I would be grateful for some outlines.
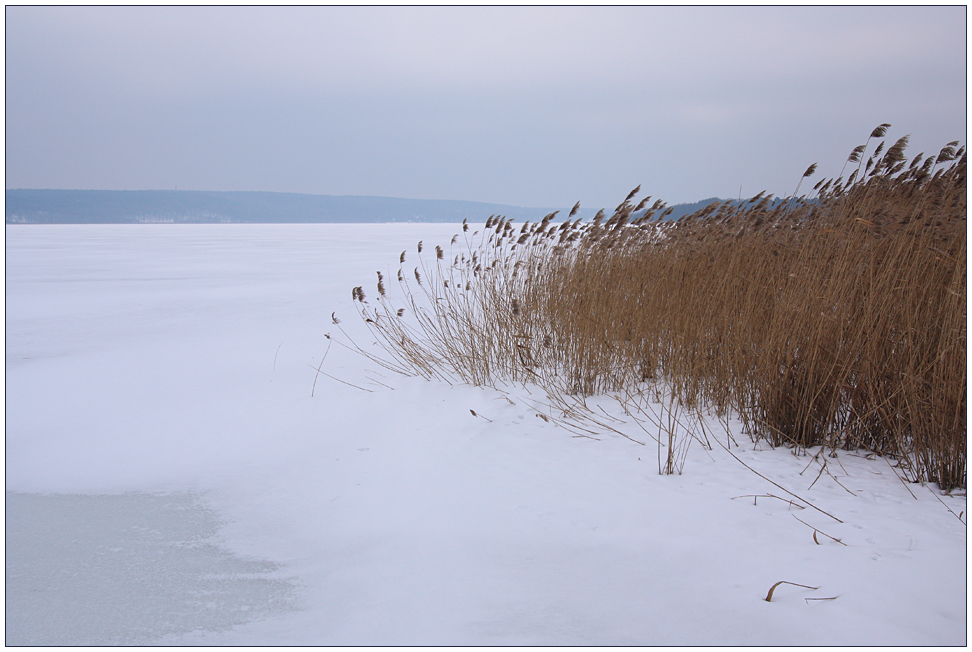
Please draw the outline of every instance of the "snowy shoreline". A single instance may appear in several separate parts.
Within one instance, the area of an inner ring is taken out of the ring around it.
[[[653,450],[608,433],[598,441],[578,438],[537,417],[526,388],[507,397],[497,390],[395,377],[339,347],[332,347],[321,370],[364,390],[315,374],[332,333],[331,311],[360,345],[370,344],[351,302],[351,287],[373,285],[376,269],[391,277],[401,251],[448,244],[460,224],[311,225],[6,226],[6,335],[7,643],[72,640],[61,636],[85,609],[117,614],[99,632],[101,640],[181,645],[965,645],[967,636],[966,497],[901,482],[887,461],[843,452],[819,479],[810,458],[754,446],[738,432],[732,452],[748,465],[841,521],[788,504],[779,490],[723,452],[692,447],[681,476],[658,476]],[[171,583],[158,584],[159,602],[124,600],[153,581],[146,561],[163,550]],[[205,610],[190,606],[218,584],[221,597]],[[62,600],[35,601],[30,590],[54,591]],[[818,588],[781,585],[768,604],[767,589],[780,580]],[[77,548],[63,545],[69,531],[82,532]],[[54,571],[76,568],[74,584]],[[120,554],[132,564],[104,566]]]

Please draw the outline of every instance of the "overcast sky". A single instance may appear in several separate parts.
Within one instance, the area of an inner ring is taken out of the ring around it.
[[[947,141],[967,139],[966,7],[693,7],[423,7],[231,7],[6,7],[6,188],[249,190],[469,200],[541,207],[571,205],[614,208],[634,186],[671,203],[769,192],[782,196],[792,192],[809,164],[819,162],[819,176],[837,176],[848,153],[880,123],[892,123],[889,140],[911,133],[910,155],[936,153]]]

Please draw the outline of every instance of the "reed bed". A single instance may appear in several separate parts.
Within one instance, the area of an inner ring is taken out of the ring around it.
[[[638,187],[608,217],[602,210],[590,223],[575,219],[576,207],[562,223],[556,213],[519,225],[501,216],[490,216],[481,232],[466,223],[448,247],[410,253],[402,252],[396,280],[402,299],[390,300],[383,274],[378,275],[377,299],[370,303],[359,286],[352,294],[387,355],[383,363],[401,372],[482,385],[513,382],[541,386],[553,404],[588,432],[611,425],[587,408],[586,397],[613,394],[633,420],[667,450],[661,472],[676,472],[685,449],[674,440],[673,430],[691,420],[693,437],[706,441],[701,409],[739,416],[750,438],[797,448],[866,449],[889,457],[912,481],[931,481],[948,490],[966,484],[966,153],[955,141],[935,156],[906,159],[907,136],[885,149],[883,140],[868,153],[870,142],[883,138],[889,125],[881,125],[848,158],[849,176],[821,181],[809,193],[776,201],[762,193],[746,201],[716,203],[676,221],[667,221],[664,202],[638,197]],[[646,420],[651,405],[663,407]]]

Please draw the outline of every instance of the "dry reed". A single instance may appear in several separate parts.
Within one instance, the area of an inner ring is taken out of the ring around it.
[[[913,481],[932,481],[947,489],[966,484],[966,153],[953,141],[936,157],[905,159],[906,136],[885,150],[883,140],[864,161],[871,139],[883,137],[889,125],[881,125],[847,160],[858,165],[849,177],[818,182],[810,195],[774,201],[761,193],[750,200],[717,203],[670,223],[663,202],[631,204],[641,187],[634,189],[606,221],[602,210],[590,224],[572,220],[579,206],[559,225],[554,212],[538,222],[518,225],[502,216],[490,216],[482,233],[463,228],[446,251],[438,246],[430,264],[421,257],[409,275],[402,252],[398,281],[406,303],[404,312],[389,300],[380,273],[377,306],[368,305],[360,286],[352,294],[391,359],[385,362],[404,373],[484,385],[513,381],[540,385],[563,413],[604,427],[584,410],[584,396],[622,393],[625,407],[645,416],[651,397],[668,396],[668,408],[649,420],[658,425],[658,443],[669,433],[663,472],[680,471],[671,429],[704,406],[737,413],[751,438],[799,448],[866,449],[891,457]]]

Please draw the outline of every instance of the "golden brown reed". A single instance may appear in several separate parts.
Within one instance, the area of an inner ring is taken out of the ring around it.
[[[799,448],[865,449],[889,456],[915,481],[933,481],[947,489],[966,483],[966,153],[952,142],[936,157],[905,159],[906,136],[884,151],[883,140],[863,164],[869,141],[853,150],[847,162],[859,164],[849,178],[817,182],[811,195],[774,202],[762,193],[748,201],[717,203],[670,223],[663,202],[632,204],[637,187],[605,222],[603,210],[592,223],[554,222],[556,212],[516,228],[503,216],[489,216],[484,232],[470,235],[467,223],[446,258],[440,247],[430,267],[420,257],[413,286],[402,272],[397,276],[408,308],[403,316],[379,287],[378,308],[368,305],[360,288],[352,294],[399,371],[484,385],[513,381],[539,385],[552,397],[623,393],[633,405],[663,384],[681,405],[736,412],[752,438]],[[880,125],[870,137],[882,138],[890,125]],[[672,472],[670,440],[667,472]]]

